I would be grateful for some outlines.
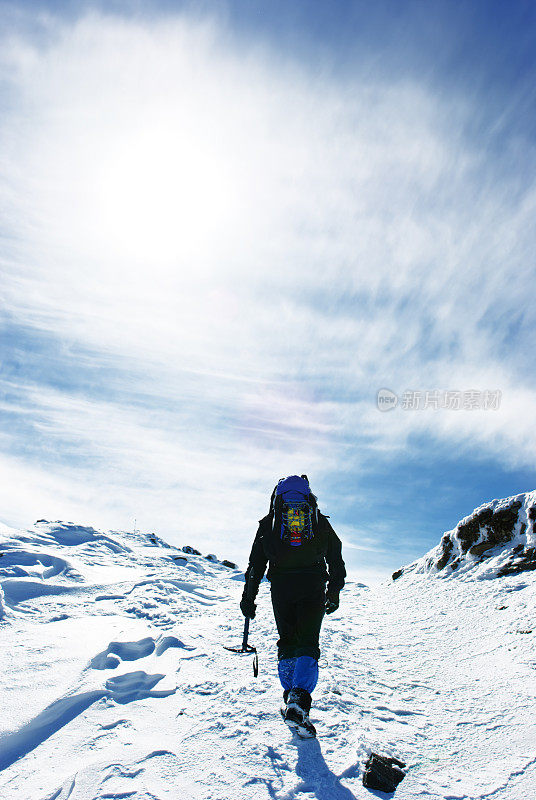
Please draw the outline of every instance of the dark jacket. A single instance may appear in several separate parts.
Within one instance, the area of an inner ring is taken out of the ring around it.
[[[246,583],[245,592],[249,586],[250,596],[255,597],[269,562],[267,577],[270,581],[281,576],[309,572],[314,575],[323,576],[324,580],[328,581],[327,590],[328,595],[337,595],[344,585],[346,574],[345,566],[342,557],[342,544],[326,516],[319,512],[313,538],[296,547],[281,543],[276,533],[272,530],[273,516],[269,514],[260,520],[258,530],[251,550],[248,567],[245,574]],[[253,581],[249,584],[250,575]]]

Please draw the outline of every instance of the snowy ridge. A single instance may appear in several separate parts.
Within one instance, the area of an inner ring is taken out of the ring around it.
[[[420,559],[392,575],[395,580],[402,574],[410,572],[434,574],[447,579],[454,574],[460,579],[485,579],[536,570],[536,490],[503,499],[495,499],[478,507],[469,515],[461,520],[454,529],[445,533],[439,544]]]
[[[362,768],[371,750],[403,759],[409,767],[396,795],[407,800],[519,800],[536,792],[536,745],[534,737],[536,594],[536,572],[511,573],[493,580],[436,580],[429,570],[411,570],[374,591],[352,579],[341,593],[341,610],[325,620],[321,640],[321,672],[311,715],[320,739],[298,742],[280,720],[274,624],[266,581],[261,586],[249,641],[259,649],[260,677],[253,678],[251,657],[229,653],[223,646],[240,644],[243,622],[238,606],[244,574],[190,548],[178,549],[150,534],[97,531],[89,527],[43,521],[27,532],[0,527],[0,581],[5,597],[5,615],[0,621],[0,694],[0,797],[4,800],[96,800],[130,798],[137,800],[300,800],[348,800],[385,796],[362,787]]]

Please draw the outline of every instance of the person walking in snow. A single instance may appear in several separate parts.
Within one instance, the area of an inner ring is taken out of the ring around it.
[[[301,736],[311,737],[317,734],[309,718],[312,693],[318,682],[319,636],[324,613],[333,613],[339,607],[339,594],[344,585],[346,575],[341,542],[325,515],[320,512],[306,476],[293,475],[279,481],[272,493],[269,514],[260,520],[245,575],[245,585],[240,607],[245,617],[254,618],[256,609],[255,598],[268,563],[267,577],[270,582],[273,610],[278,632],[278,673],[284,691],[283,696],[285,705],[282,711],[285,722]]]

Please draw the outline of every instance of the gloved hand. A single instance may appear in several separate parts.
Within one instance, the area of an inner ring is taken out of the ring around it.
[[[329,593],[326,598],[325,605],[325,613],[330,614],[334,612],[338,609],[339,605],[339,593]]]
[[[255,618],[256,604],[250,599],[244,595],[241,600],[240,604],[240,608],[244,616],[251,619]]]

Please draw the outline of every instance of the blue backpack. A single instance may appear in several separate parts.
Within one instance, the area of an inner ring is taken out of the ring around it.
[[[311,492],[307,476],[292,475],[279,481],[272,494],[271,511],[273,516],[272,531],[277,534],[280,541],[288,544],[293,547],[297,547],[313,538],[318,514],[316,498]]]

